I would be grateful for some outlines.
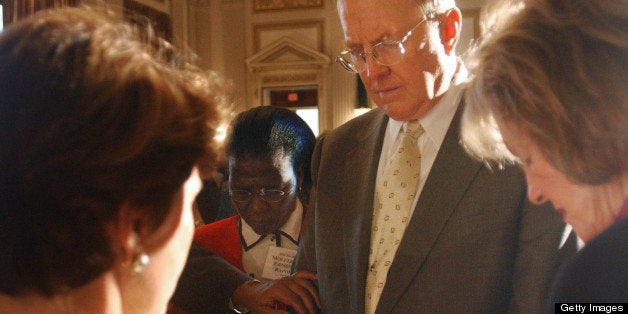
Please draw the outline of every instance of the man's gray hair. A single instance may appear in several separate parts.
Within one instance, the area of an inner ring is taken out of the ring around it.
[[[455,0],[415,0],[419,5],[425,16],[430,17],[431,15],[443,13],[450,9],[455,8],[456,4]]]
[[[448,10],[456,7],[456,3],[455,0],[414,0],[419,6],[419,8],[424,16],[428,17],[432,17],[436,14],[442,13]],[[336,0],[337,9],[339,9],[338,5],[340,4],[340,0]],[[364,1],[370,1],[366,0]]]

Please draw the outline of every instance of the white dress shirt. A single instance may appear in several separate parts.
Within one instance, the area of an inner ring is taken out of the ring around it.
[[[467,70],[460,61],[458,70],[452,81],[451,86],[439,102],[423,117],[419,119],[425,132],[420,137],[418,141],[421,154],[421,167],[419,181],[413,204],[411,208],[410,217],[411,217],[430,171],[455,113],[461,100],[463,88],[463,84],[467,77]],[[378,178],[382,175],[385,165],[390,162],[390,158],[400,144],[398,134],[402,128],[404,121],[397,121],[393,119],[389,119],[384,138],[377,176]]]

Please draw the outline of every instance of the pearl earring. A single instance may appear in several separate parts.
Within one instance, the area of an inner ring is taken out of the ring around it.
[[[135,273],[139,273],[143,272],[143,271],[149,263],[150,261],[150,257],[144,252],[139,252],[134,258],[132,262],[132,268]]]

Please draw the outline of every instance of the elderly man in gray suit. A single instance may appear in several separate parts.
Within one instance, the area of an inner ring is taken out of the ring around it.
[[[358,73],[370,96],[379,107],[333,130],[319,140],[313,159],[313,175],[315,182],[311,210],[307,213],[305,229],[293,269],[317,272],[322,313],[470,313],[539,312],[546,289],[553,276],[558,257],[557,251],[563,227],[560,217],[549,207],[536,207],[526,202],[526,187],[523,175],[517,168],[493,169],[467,156],[459,141],[462,84],[466,77],[464,65],[454,52],[460,33],[462,16],[453,0],[337,0],[346,46],[336,59],[345,69]]]

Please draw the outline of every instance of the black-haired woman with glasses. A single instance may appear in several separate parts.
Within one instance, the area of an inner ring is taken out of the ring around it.
[[[278,279],[290,274],[290,270],[301,232],[303,216],[308,206],[309,190],[311,186],[310,169],[310,161],[316,139],[311,129],[297,114],[287,109],[269,106],[261,106],[240,113],[232,122],[226,148],[230,175],[228,184],[233,207],[238,212],[234,216],[197,228],[195,232],[194,241],[201,246],[220,255],[231,264],[261,281]]]

